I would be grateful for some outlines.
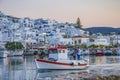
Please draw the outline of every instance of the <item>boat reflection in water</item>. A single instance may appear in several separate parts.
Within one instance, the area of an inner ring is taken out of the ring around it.
[[[90,72],[87,70],[41,70],[39,69],[36,74],[35,79],[35,80],[44,79],[42,80],[46,79],[50,79],[50,80],[60,77],[62,79],[64,77],[66,77],[70,75],[71,74],[75,75],[76,74],[81,74]]]

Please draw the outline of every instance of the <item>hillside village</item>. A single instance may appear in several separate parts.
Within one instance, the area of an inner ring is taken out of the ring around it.
[[[85,31],[84,29],[76,27],[76,23],[60,23],[54,20],[44,19],[34,19],[34,20],[27,17],[25,18],[19,18],[6,15],[4,13],[0,12],[0,48],[4,48],[6,47],[4,45],[8,42],[13,42],[13,41],[17,42],[21,42],[26,50],[26,48],[38,48],[40,48],[39,47],[51,44],[57,44],[73,46],[78,45],[86,45],[87,47],[91,45],[100,45],[111,46],[120,44],[120,35],[115,34],[117,33],[112,33],[108,35],[103,35],[100,33],[94,34],[90,34],[90,32],[89,31]]]

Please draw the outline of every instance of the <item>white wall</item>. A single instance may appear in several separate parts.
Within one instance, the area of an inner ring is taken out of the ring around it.
[[[106,45],[106,46],[110,45],[110,41],[109,43],[108,40],[105,38],[99,38],[95,39],[94,45],[95,44],[96,45]]]
[[[60,43],[66,45],[74,45],[74,40],[73,42],[72,38],[60,38]]]

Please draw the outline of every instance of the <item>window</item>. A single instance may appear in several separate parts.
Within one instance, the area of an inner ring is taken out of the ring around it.
[[[72,43],[73,45],[73,42]]]
[[[51,49],[49,52],[50,54],[53,53]]]
[[[37,33],[36,36],[39,36]]]
[[[77,44],[77,41],[75,41],[75,44]]]
[[[65,50],[63,50],[63,53],[65,53]]]
[[[61,53],[61,50],[59,50],[59,53]]]
[[[49,53],[54,53],[52,54],[57,53],[59,52],[56,50],[49,50]]]
[[[70,42],[67,43],[70,45]]]
[[[94,42],[94,39],[90,39],[90,42]]]
[[[53,53],[58,53],[58,51],[57,50],[53,50]]]
[[[78,43],[81,43],[81,40],[78,40]]]

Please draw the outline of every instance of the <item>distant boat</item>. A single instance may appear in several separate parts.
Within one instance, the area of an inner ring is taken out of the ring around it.
[[[42,59],[36,59],[38,58],[35,59],[36,65],[38,69],[53,69],[51,70],[56,69],[72,69],[70,70],[75,69],[83,69],[87,68],[87,64],[88,66],[87,61],[83,60],[69,60],[68,57],[67,48],[64,47],[60,45],[56,45],[58,46],[54,48],[50,48],[48,49],[49,59],[48,60]]]
[[[103,56],[104,54],[104,52],[103,51],[98,49],[96,53],[97,56]]]
[[[107,50],[103,53],[107,56],[109,56],[113,55],[113,54],[112,50]]]
[[[10,51],[8,55],[9,56],[22,56],[23,54],[23,50],[16,50],[14,51]]]

